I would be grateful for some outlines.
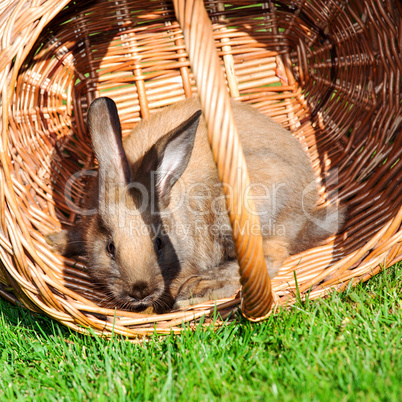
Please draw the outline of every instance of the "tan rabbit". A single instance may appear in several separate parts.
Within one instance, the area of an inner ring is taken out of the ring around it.
[[[239,288],[238,267],[233,248],[233,241],[222,188],[207,137],[206,126],[201,113],[198,99],[194,97],[165,108],[139,123],[131,134],[122,141],[120,125],[116,106],[110,98],[98,98],[91,104],[88,114],[88,125],[96,157],[99,163],[99,174],[88,198],[88,207],[95,213],[83,217],[81,222],[71,230],[50,235],[47,240],[65,255],[86,254],[88,258],[88,268],[94,282],[102,284],[119,307],[139,311],[151,307],[159,314],[192,303],[231,296]],[[268,273],[272,279],[288,256],[316,245],[337,231],[344,216],[336,207],[316,208],[318,198],[314,174],[308,157],[297,140],[286,130],[266,116],[251,107],[231,101],[252,184],[249,196],[253,197],[261,223]]]

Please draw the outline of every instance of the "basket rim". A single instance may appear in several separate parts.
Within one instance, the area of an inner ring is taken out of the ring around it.
[[[24,218],[25,208],[19,204],[18,195],[21,189],[17,189],[12,171],[14,162],[9,154],[9,136],[13,128],[9,126],[9,118],[12,112],[12,103],[18,75],[27,56],[41,34],[44,27],[58,15],[70,2],[65,0],[61,2],[48,0],[34,9],[27,9],[28,2],[21,0],[14,0],[4,7],[4,14],[0,19],[3,29],[0,33],[3,39],[7,38],[8,42],[0,51],[4,57],[0,58],[0,80],[2,84],[2,140],[0,152],[1,171],[0,190],[0,198],[2,205],[0,239],[0,295],[11,300],[16,300],[7,290],[11,284],[19,301],[34,311],[42,311],[77,331],[83,331],[80,325],[92,327],[99,333],[105,334],[113,330],[131,337],[154,333],[154,327],[129,329],[126,322],[121,327],[115,326],[108,321],[103,321],[88,313],[97,313],[84,296],[73,301],[67,299],[74,293],[59,282],[59,272],[50,270],[46,262],[51,259],[38,236],[32,234]],[[366,280],[381,270],[381,262],[387,267],[402,259],[401,246],[402,234],[400,230],[402,219],[402,206],[395,214],[386,219],[379,231],[367,241],[365,245],[354,252],[341,258],[329,269],[313,278],[324,282],[314,288],[313,295],[323,296],[330,286],[344,289],[352,278]],[[180,323],[189,316],[198,318],[203,315],[211,316],[215,308],[210,301],[179,312],[170,313],[166,316],[155,316],[154,322],[161,323],[157,330],[163,333],[180,330]],[[292,303],[297,282],[290,279],[295,262],[291,260],[285,264],[283,276],[272,282],[274,291],[269,309],[278,304]],[[219,301],[217,305],[218,311],[222,311],[223,320],[237,309],[241,301],[233,296],[230,300]],[[152,319],[141,314],[124,312],[125,316],[135,322],[142,319],[147,323]],[[396,25],[390,19],[380,24],[387,23],[392,34],[396,32]],[[300,286],[299,292],[307,292],[312,284],[312,280]],[[384,12],[383,5],[376,5],[377,9],[373,11],[376,15]],[[64,259],[59,259],[57,270],[64,264],[72,264]],[[40,292],[47,295],[46,303],[37,297]],[[115,310],[102,309],[101,312],[116,315]],[[184,1],[176,0],[177,7],[184,7]],[[51,294],[50,287],[63,295]],[[325,245],[331,248],[335,239]],[[83,307],[79,303],[84,301],[89,304]],[[378,32],[380,26],[374,26],[374,32]],[[45,277],[38,275],[39,270],[43,272]],[[365,26],[358,17],[358,24]],[[167,323],[170,319],[172,324],[171,329]],[[8,16],[8,23],[4,20],[4,15]],[[229,54],[227,50],[223,50],[223,54]],[[25,43],[21,51],[20,44]],[[350,5],[349,10],[355,11]],[[357,262],[360,266],[355,269]]]

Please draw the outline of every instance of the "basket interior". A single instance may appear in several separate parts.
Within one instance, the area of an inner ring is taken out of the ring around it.
[[[401,130],[400,60],[397,53],[397,29],[401,19],[396,3],[369,6],[366,2],[286,1],[259,3],[232,0],[229,4],[205,1],[213,25],[216,45],[232,96],[261,110],[292,131],[308,151],[319,181],[322,203],[337,198],[348,207],[348,220],[341,233],[321,246],[289,258],[273,283],[274,292],[285,300],[293,300],[296,287],[294,271],[301,291],[309,291],[312,298],[321,296],[334,287],[343,288],[351,278],[367,279],[383,265],[388,266],[400,259],[399,239],[401,194]],[[27,231],[10,229],[7,237],[16,251],[12,257],[4,247],[2,254],[5,268],[0,274],[0,281],[14,290],[2,289],[3,294],[14,294],[30,308],[46,312],[67,325],[102,326],[115,311],[103,302],[106,296],[92,286],[85,271],[85,261],[71,261],[52,253],[44,239],[45,234],[74,223],[86,192],[85,181],[70,181],[73,174],[96,165],[86,129],[86,116],[89,103],[98,96],[110,96],[118,106],[123,132],[126,136],[140,120],[160,108],[195,94],[197,90],[189,65],[180,27],[176,21],[172,4],[167,1],[132,1],[114,2],[103,0],[70,3],[46,26],[19,70],[10,107],[8,144],[12,182],[23,222],[7,211],[3,219],[10,228],[24,226]],[[122,326],[131,327],[144,315],[120,312]],[[223,311],[230,312],[238,303],[238,299],[221,302]],[[21,283],[6,272],[19,265]],[[211,306],[206,304],[191,311],[203,313]],[[166,327],[177,325],[166,317]],[[80,312],[71,319],[69,309]],[[29,243],[22,241],[27,232]],[[143,326],[153,328],[152,322]]]

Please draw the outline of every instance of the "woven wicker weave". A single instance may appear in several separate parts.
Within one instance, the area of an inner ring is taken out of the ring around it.
[[[65,199],[64,190],[70,176],[81,169],[93,167],[94,160],[86,129],[86,112],[91,101],[102,94],[112,97],[117,103],[122,123],[123,134],[127,134],[137,122],[159,108],[199,92],[212,138],[219,119],[231,119],[229,111],[219,116],[208,106],[213,98],[224,104],[227,94],[253,105],[292,131],[308,151],[320,182],[322,203],[336,195],[348,208],[348,220],[342,232],[321,246],[289,258],[272,284],[273,293],[258,261],[243,268],[242,283],[246,284],[244,305],[246,315],[256,318],[267,313],[274,299],[279,304],[294,303],[297,288],[302,296],[308,292],[310,299],[324,296],[330,289],[343,290],[348,284],[366,280],[402,258],[401,158],[402,6],[399,0],[288,0],[262,3],[236,0],[228,2],[204,1],[211,23],[221,69],[214,63],[215,53],[208,48],[209,19],[203,17],[201,1],[105,1],[31,1],[1,0],[0,5],[1,160],[0,181],[0,295],[8,300],[21,303],[33,311],[42,312],[79,332],[91,327],[95,332],[110,335],[111,331],[131,337],[158,332],[181,331],[181,322],[194,322],[203,315],[210,317],[215,309],[211,302],[163,315],[148,315],[105,308],[103,294],[92,287],[83,263],[69,260],[52,253],[43,235],[76,221],[69,202],[79,205],[86,191],[84,182],[72,187],[73,200]],[[240,306],[240,297],[217,302],[217,309],[224,319]],[[239,248],[259,259],[251,239],[239,238]],[[227,175],[228,165],[221,161],[221,177]],[[220,75],[228,91],[218,85]],[[176,13],[184,29],[185,39],[176,18]],[[217,152],[224,159],[233,161],[223,152]]]

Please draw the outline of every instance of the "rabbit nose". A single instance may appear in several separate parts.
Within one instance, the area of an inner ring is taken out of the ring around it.
[[[152,287],[147,283],[143,281],[139,281],[132,285],[131,289],[132,290],[127,293],[132,297],[140,301],[151,295],[154,291],[153,287]]]

